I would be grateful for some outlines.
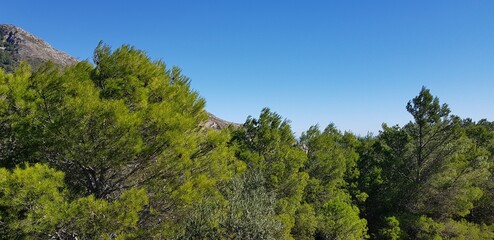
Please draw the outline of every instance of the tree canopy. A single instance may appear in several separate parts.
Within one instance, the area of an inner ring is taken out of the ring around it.
[[[93,63],[85,61],[64,68],[47,62],[34,70],[24,61],[14,68],[0,68],[0,239],[434,239],[494,239],[494,123],[484,119],[478,121],[453,115],[447,104],[443,104],[425,87],[405,105],[413,120],[403,126],[385,124],[377,135],[357,136],[350,132],[341,132],[333,123],[322,129],[317,125],[311,127],[298,138],[292,132],[290,122],[268,108],[262,109],[258,118],[248,117],[243,125],[216,130],[205,127],[208,116],[203,98],[190,88],[190,79],[177,67],[168,68],[164,62],[151,60],[146,53],[126,44],[114,50],[101,42],[95,49]],[[1,55],[2,64],[9,62],[8,56]]]

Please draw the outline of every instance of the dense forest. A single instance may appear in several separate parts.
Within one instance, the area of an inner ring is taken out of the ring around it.
[[[86,61],[65,68],[48,63],[33,72],[26,62],[11,71],[0,70],[0,239],[376,239],[494,239],[494,123],[486,120],[476,121],[451,114],[447,104],[442,103],[425,87],[405,105],[413,120],[403,126],[383,124],[379,134],[362,137],[338,130],[333,124],[323,128],[312,126],[298,139],[291,130],[290,122],[268,108],[262,109],[258,117],[248,117],[242,126],[216,130],[203,126],[208,116],[204,108],[205,100],[190,88],[190,80],[176,67],[168,68],[162,61],[153,61],[142,51],[126,45],[114,50],[101,43],[95,50],[93,63]]]

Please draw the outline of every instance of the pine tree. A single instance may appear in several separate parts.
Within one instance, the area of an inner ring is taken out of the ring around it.
[[[297,211],[301,206],[303,191],[307,183],[307,174],[299,171],[307,159],[303,151],[298,145],[296,140],[292,132],[288,121],[283,121],[280,115],[272,112],[267,108],[261,111],[260,117],[256,119],[249,117],[242,127],[234,133],[232,144],[237,148],[236,153],[237,157],[246,163],[249,171],[260,172],[264,177],[266,181],[265,185],[266,191],[274,193],[276,200],[276,212],[278,220],[283,224],[283,239],[290,239],[294,237],[290,234],[295,225],[295,215]]]
[[[359,175],[356,168],[358,156],[354,149],[357,145],[357,140],[352,134],[348,133],[343,134],[336,129],[333,125],[329,125],[322,133],[317,126],[312,127],[301,136],[301,143],[306,150],[308,158],[303,169],[310,176],[304,195],[304,201],[314,209],[317,222],[312,237],[319,239],[363,239],[367,237],[367,224],[366,220],[359,217],[360,211],[354,203],[350,192],[352,187],[350,182]],[[363,198],[365,194],[360,193],[358,197]]]

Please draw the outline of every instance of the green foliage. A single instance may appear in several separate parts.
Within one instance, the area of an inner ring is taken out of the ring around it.
[[[397,218],[393,216],[391,217],[387,217],[386,216],[385,221],[387,225],[386,227],[379,230],[379,239],[383,239],[394,240],[400,239],[402,234],[399,226],[399,222]]]
[[[200,204],[209,204],[222,197],[216,185],[228,180],[245,167],[242,162],[237,161],[232,150],[227,144],[231,137],[228,131],[218,132],[202,128],[207,116],[203,108],[205,102],[190,88],[188,78],[182,75],[178,68],[167,70],[163,63],[150,61],[145,53],[126,45],[114,51],[101,43],[95,51],[95,66],[84,61],[63,70],[49,63],[32,72],[27,64],[22,64],[11,74],[0,73],[0,166],[12,169],[18,164],[42,162],[64,172],[69,195],[77,198],[94,196],[94,201],[90,199],[80,202],[82,208],[110,211],[113,205],[104,206],[98,204],[105,199],[112,203],[123,197],[127,189],[144,187],[150,192],[149,205],[139,216],[139,229],[136,233],[145,238],[169,236],[170,233],[184,231],[184,217],[198,211]]]
[[[137,228],[138,214],[148,202],[148,198],[144,189],[131,189],[122,193],[119,199],[110,203],[104,200],[98,200],[91,196],[80,198],[70,201],[66,187],[63,181],[64,176],[62,172],[49,168],[45,165],[37,164],[33,166],[28,166],[24,169],[16,168],[12,172],[0,167],[0,219],[3,239],[10,239],[25,238],[29,239],[50,238],[64,239],[77,237],[83,239],[103,239],[120,238],[134,236],[134,232]]]
[[[276,203],[276,211],[278,218],[283,224],[283,238],[287,239],[292,238],[290,233],[295,224],[295,214],[297,210],[301,205],[303,191],[307,183],[307,174],[299,171],[306,160],[306,156],[301,148],[299,147],[290,127],[289,122],[282,120],[282,117],[266,108],[262,110],[259,119],[249,117],[241,129],[239,129],[234,133],[234,137],[232,143],[237,150],[237,157],[246,163],[250,171],[261,172],[266,180],[265,186],[267,191],[275,193]]]
[[[447,104],[440,105],[438,97],[433,97],[428,88],[422,87],[422,88],[418,96],[417,96],[408,102],[406,108],[408,112],[412,115],[415,121],[419,128],[425,128],[432,127],[436,124],[440,123],[446,120],[450,112]],[[420,129],[419,130],[419,134],[421,134]]]
[[[366,220],[360,218],[358,214],[359,212],[358,208],[341,199],[329,200],[320,210],[320,214],[318,216],[318,231],[316,232],[318,239],[362,239],[366,238]]]
[[[411,123],[405,126],[404,130],[411,138],[411,151],[407,166],[411,174],[407,175],[410,179],[411,187],[409,191],[414,194],[409,198],[414,202],[407,203],[406,207],[415,212],[429,215],[439,219],[456,216],[465,216],[473,207],[473,202],[479,199],[482,194],[481,190],[476,184],[480,180],[485,179],[488,175],[485,158],[475,150],[470,139],[463,136],[458,117],[450,117],[447,105],[440,106],[438,98],[433,98],[429,91],[423,88],[419,95],[407,104],[407,109],[415,119],[415,123]]]
[[[3,89],[6,89],[2,100],[2,121],[9,129],[14,143],[12,154],[2,159],[2,166],[11,166],[17,164],[15,159],[31,162],[46,162],[72,176],[69,183],[73,189],[85,194],[94,194],[99,198],[114,198],[121,189],[141,185],[153,178],[167,174],[172,175],[171,171],[182,171],[181,167],[185,167],[195,152],[204,151],[198,144],[201,140],[200,125],[207,117],[203,109],[204,101],[189,89],[186,78],[182,76],[178,70],[167,71],[162,63],[152,63],[143,52],[125,46],[112,53],[107,46],[99,46],[96,52],[96,64],[94,68],[85,61],[60,72],[57,67],[49,64],[42,67],[31,75],[26,68],[22,67],[11,75],[4,76]],[[109,82],[118,77],[123,77],[121,85],[128,85],[129,90],[118,94],[109,85],[101,84]]]
[[[487,240],[490,239],[494,239],[494,229],[492,225],[488,226],[484,224],[477,224],[468,222],[463,219],[459,221],[455,221],[449,218],[444,224],[444,229],[441,233],[442,238],[445,239],[463,240],[472,239],[483,239]]]
[[[7,72],[11,72],[17,67],[18,63],[15,59],[14,56],[15,49],[13,43],[8,41],[0,41],[0,69],[2,69]]]
[[[490,174],[487,180],[481,181],[480,187],[483,192],[482,196],[471,211],[471,214],[467,218],[472,221],[478,223],[483,223],[491,225],[494,224],[494,201],[492,201],[494,198],[494,123],[486,120],[481,120],[478,122],[474,122],[467,118],[463,123],[466,134],[471,141],[471,148],[472,156],[479,160],[486,160],[488,166],[484,165],[475,167],[480,168],[488,169]]]
[[[311,128],[301,136],[301,144],[306,148],[308,159],[304,167],[304,171],[308,173],[311,179],[314,184],[322,185],[325,191],[311,193],[307,192],[308,201],[316,203],[323,204],[336,192],[342,189],[349,187],[349,182],[358,177],[359,173],[357,167],[358,155],[354,149],[358,143],[355,137],[349,133],[341,134],[333,125],[329,125],[322,133],[317,126]],[[322,187],[314,186],[317,189]]]
[[[304,195],[305,201],[314,208],[317,219],[317,224],[315,235],[319,239],[362,239],[366,237],[367,228],[367,224],[366,220],[359,217],[360,212],[356,205],[352,202],[352,197],[349,192],[353,187],[351,183],[358,177],[359,173],[356,167],[358,158],[355,148],[358,143],[355,137],[351,134],[347,133],[343,134],[336,129],[333,125],[329,125],[322,133],[317,126],[310,128],[307,132],[302,135],[301,142],[307,152],[308,159],[303,170],[309,174],[310,179]],[[361,197],[364,194],[358,193]]]
[[[311,204],[304,203],[300,207],[295,214],[295,226],[292,230],[292,234],[295,239],[314,239],[315,234],[317,229],[318,221],[314,208]]]
[[[489,170],[491,164],[489,160],[490,153],[484,148],[478,146],[479,142],[486,138],[486,134],[476,137],[470,132],[475,130],[462,127],[461,122],[458,117],[449,115],[449,110],[446,104],[440,105],[438,98],[433,97],[427,89],[423,88],[418,96],[408,103],[407,110],[412,114],[414,121],[401,128],[399,126],[391,127],[383,124],[383,130],[375,140],[366,140],[364,148],[359,150],[363,160],[361,166],[363,177],[359,182],[362,191],[367,192],[370,196],[364,206],[364,216],[373,224],[369,225],[372,235],[381,234],[389,228],[389,223],[383,221],[388,213],[399,217],[412,218],[425,217],[419,221],[400,221],[400,225],[407,233],[409,238],[419,238],[430,239],[440,237],[442,222],[448,218],[460,219],[468,215],[485,191],[486,181],[490,175]],[[417,232],[416,228],[423,229]]]
[[[485,157],[485,153],[477,152],[470,139],[464,136],[457,117],[449,117],[449,110],[444,103],[441,108],[437,98],[432,99],[428,90],[422,89],[420,95],[413,99],[414,105],[408,104],[407,108],[415,118],[415,124],[410,123],[403,128],[412,138],[410,158],[412,174],[408,175],[412,181],[411,188],[413,195],[409,197],[414,203],[408,202],[406,206],[413,212],[425,214],[441,220],[448,217],[465,216],[473,207],[473,203],[482,196],[482,192],[478,184],[486,179],[488,175],[488,164]]]
[[[221,217],[225,214],[226,207],[224,198],[219,188],[235,176],[237,172],[242,172],[245,166],[235,159],[233,150],[227,147],[227,141],[231,138],[227,131],[219,132],[211,130],[206,133],[198,143],[201,147],[202,151],[196,151],[186,165],[180,166],[184,172],[172,172],[164,179],[153,179],[146,185],[153,194],[150,203],[150,210],[145,213],[143,217],[146,221],[142,225],[142,238],[173,239],[191,237],[207,233],[208,238],[215,239],[217,235],[223,232],[223,228],[218,225]]]
[[[265,180],[261,174],[253,172],[249,172],[232,180],[223,191],[228,204],[226,214],[221,221],[221,225],[224,229],[223,235],[224,239],[280,239],[282,235],[282,224],[278,220],[275,213],[276,201],[275,196],[266,191],[265,186]]]
[[[415,232],[415,239],[453,239],[457,240],[464,239],[492,239],[494,236],[494,232],[492,226],[488,226],[484,224],[477,224],[465,221],[465,220],[456,221],[452,219],[446,219],[442,221],[436,221],[431,218],[424,216],[418,217],[409,217],[406,221],[411,221],[407,225],[411,227],[410,232]]]
[[[210,198],[204,199],[189,211],[178,224],[167,229],[159,238],[174,239],[280,239],[282,235],[282,223],[279,221],[275,212],[276,202],[274,195],[267,192],[264,186],[265,180],[261,174],[253,172],[247,172],[246,174],[242,174],[235,177],[219,188],[223,197]]]
[[[44,165],[37,164],[25,169],[17,168],[10,172],[4,168],[0,168],[0,220],[2,223],[0,227],[3,239],[11,239],[20,238],[20,236],[31,237],[36,237],[40,234],[44,235],[54,230],[57,224],[63,217],[63,212],[59,211],[62,208],[66,207],[64,192],[60,191],[63,187],[63,180],[64,174],[51,169]]]
[[[267,108],[263,109],[258,119],[249,117],[242,127],[216,131],[203,127],[208,115],[204,109],[205,101],[190,89],[190,80],[176,67],[168,69],[162,61],[151,61],[145,52],[126,45],[114,50],[100,42],[94,53],[94,65],[84,61],[64,69],[47,62],[34,70],[26,63],[20,63],[17,68],[0,70],[0,239],[310,239],[494,239],[494,123],[483,120],[476,122],[450,115],[450,109],[424,87],[405,107],[414,119],[403,127],[383,125],[383,130],[378,135],[358,138],[331,125],[321,131],[317,126],[312,127],[297,140],[291,130],[289,122]],[[0,52],[0,65],[10,62],[7,52]]]
[[[440,235],[443,230],[444,232],[444,225],[440,223],[435,221],[431,218],[426,217],[421,215],[417,222],[412,225],[411,225],[413,229],[417,232],[415,237],[418,239],[434,239],[434,240],[443,238]]]

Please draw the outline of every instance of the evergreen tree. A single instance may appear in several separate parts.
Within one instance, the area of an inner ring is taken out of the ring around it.
[[[359,175],[356,167],[358,156],[354,149],[357,145],[357,140],[352,134],[348,133],[343,134],[336,129],[333,125],[329,125],[322,133],[317,126],[310,128],[307,132],[302,135],[301,143],[306,150],[308,158],[303,169],[310,177],[304,196],[305,201],[314,209],[317,221],[315,231],[311,234],[318,239],[362,239],[366,238],[367,234],[366,220],[359,217],[359,210],[353,202],[350,193],[351,186],[350,182]],[[365,200],[365,194],[361,193],[357,195],[361,200]]]
[[[299,146],[290,128],[289,122],[282,120],[281,116],[266,108],[261,111],[260,117],[256,119],[249,117],[242,127],[234,133],[232,144],[237,148],[236,153],[237,157],[247,164],[249,171],[261,172],[266,180],[265,187],[268,192],[273,193],[276,199],[276,212],[278,220],[282,223],[283,239],[292,239],[291,231],[295,227],[296,219],[295,215],[301,206],[303,191],[307,183],[307,174],[299,171],[307,159],[303,151]]]
[[[111,201],[119,199],[126,190],[137,187],[146,187],[151,201],[140,214],[139,226],[144,237],[165,238],[171,234],[180,235],[185,231],[182,219],[207,200],[215,201],[222,198],[216,185],[227,181],[243,168],[242,163],[236,160],[233,151],[226,146],[230,137],[228,132],[218,132],[202,127],[208,116],[204,109],[204,101],[190,87],[188,78],[182,75],[178,68],[167,69],[163,63],[151,61],[144,52],[125,45],[112,52],[108,46],[100,44],[95,52],[95,66],[82,62],[63,70],[49,62],[32,73],[28,65],[24,63],[11,74],[0,73],[0,151],[0,166],[12,169],[19,164],[43,162],[65,173],[65,180],[72,195],[78,197],[94,196],[96,200],[105,199]]]
[[[465,119],[462,124],[465,129],[465,133],[471,141],[471,157],[481,160],[486,160],[487,165],[479,165],[474,167],[488,169],[490,175],[486,181],[481,181],[480,186],[483,192],[482,198],[478,201],[468,217],[468,219],[474,222],[482,224],[483,223],[490,225],[494,224],[494,167],[494,123],[484,119],[474,123],[471,119]],[[478,162],[483,164],[483,161]]]
[[[451,115],[447,104],[442,104],[424,87],[405,107],[414,119],[404,126],[389,126],[385,124],[378,135],[359,138],[350,133],[341,133],[332,124],[322,131],[316,126],[312,127],[297,140],[291,130],[290,123],[265,107],[257,119],[249,117],[242,127],[218,131],[203,127],[208,116],[204,109],[205,101],[190,88],[190,81],[177,67],[167,68],[162,61],[153,61],[142,51],[126,45],[114,50],[100,42],[94,53],[94,64],[85,61],[66,68],[47,63],[34,70],[24,61],[15,69],[0,70],[0,239],[295,239],[493,239],[494,230],[494,124],[486,120],[475,121]],[[9,60],[8,56],[0,54],[0,65]]]
[[[446,104],[440,105],[438,98],[433,98],[428,89],[423,88],[418,96],[408,103],[407,108],[415,120],[401,128],[397,126],[393,127],[383,126],[383,130],[374,142],[368,145],[368,150],[361,150],[363,161],[362,165],[364,177],[360,185],[370,196],[364,207],[366,216],[370,222],[374,221],[370,226],[375,237],[378,232],[385,233],[379,228],[387,228],[385,220],[388,216],[397,216],[400,228],[406,232],[406,236],[413,238],[419,237],[423,230],[420,226],[425,221],[441,226],[450,218],[458,219],[467,215],[474,206],[475,202],[483,195],[480,187],[489,175],[486,154],[475,150],[472,140],[465,135],[458,117],[449,115],[449,109]],[[436,233],[441,235],[441,230]]]
[[[122,193],[120,197],[111,203],[105,200],[98,200],[91,196],[79,198],[73,200],[69,199],[70,194],[63,181],[64,173],[39,164],[23,168],[15,168],[12,172],[0,167],[0,228],[1,232],[0,239],[106,239],[135,237],[136,233],[139,213],[148,202],[148,197],[143,189],[130,189]]]

